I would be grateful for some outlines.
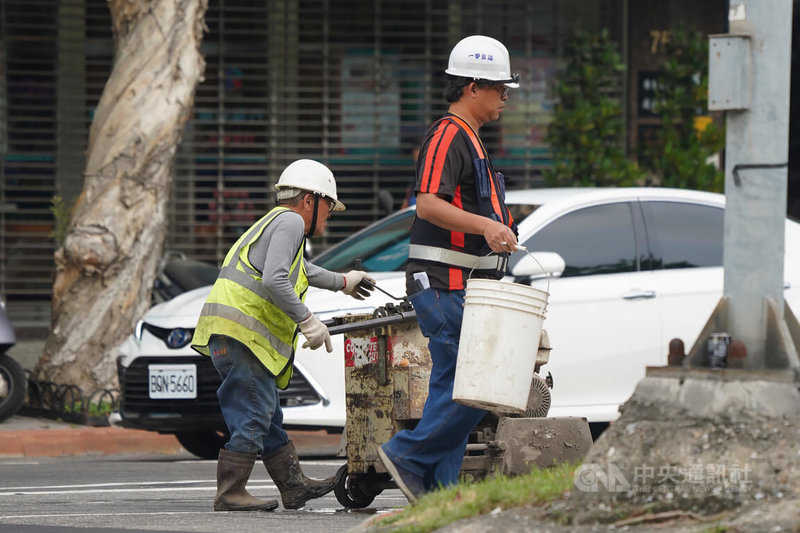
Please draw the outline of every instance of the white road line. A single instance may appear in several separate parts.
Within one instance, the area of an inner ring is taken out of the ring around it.
[[[190,511],[184,512],[174,511],[152,512],[139,512],[121,513],[117,512],[111,513],[92,513],[90,516],[85,513],[63,514],[7,515],[3,515],[3,520],[12,519],[50,518],[66,518],[64,517],[83,518],[89,516],[93,517],[114,516],[159,516],[164,515],[168,516],[179,515],[186,515],[209,514],[216,512],[210,509],[209,511]]]
[[[161,485],[178,484],[209,483],[214,483],[213,479],[200,480],[189,479],[185,480],[175,480],[153,481],[131,482],[98,483],[86,484],[51,485],[39,486],[24,486],[0,487],[0,490],[24,490],[47,489],[74,488],[104,487],[123,486]]]
[[[44,491],[28,491],[0,492],[0,497],[10,496],[31,495],[52,495],[69,494],[122,493],[166,492],[187,491],[208,491],[215,490],[217,487],[211,486],[207,487],[165,488],[141,488],[119,489],[102,489],[80,490]]]
[[[204,491],[212,491],[216,490],[216,485],[209,483],[208,485],[200,487],[179,486],[163,487],[126,487],[113,489],[109,488],[79,489],[72,489],[65,487],[66,490],[41,490],[36,488],[12,490],[5,492],[0,492],[0,497],[27,495],[48,495],[71,494],[121,493],[169,492]],[[255,489],[276,488],[274,482],[252,482],[247,485],[248,489]]]

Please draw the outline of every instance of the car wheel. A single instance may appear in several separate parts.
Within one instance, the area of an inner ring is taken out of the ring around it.
[[[217,459],[219,451],[230,438],[229,434],[226,432],[207,430],[205,431],[179,432],[175,435],[180,444],[189,452],[203,459]]]
[[[14,415],[20,407],[24,401],[27,382],[24,371],[17,361],[6,354],[0,354],[0,421],[4,420]]]
[[[372,503],[374,499],[382,490],[372,491],[368,492],[362,485],[364,483],[358,483],[359,480],[366,481],[368,477],[359,476],[359,479],[349,475],[347,469],[347,464],[344,464],[338,469],[335,480],[334,491],[336,497],[340,504],[347,508],[362,508],[366,507]]]

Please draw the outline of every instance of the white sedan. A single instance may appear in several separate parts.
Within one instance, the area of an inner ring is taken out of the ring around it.
[[[669,340],[680,337],[689,350],[721,296],[723,285],[722,263],[724,195],[702,192],[660,188],[570,188],[508,191],[506,200],[519,226],[519,242],[532,252],[554,252],[563,258],[563,270],[552,271],[549,285],[550,303],[544,324],[553,347],[546,369],[553,377],[551,416],[583,416],[593,423],[606,423],[618,418],[618,408],[630,396],[648,365],[666,365]],[[215,392],[219,379],[209,361],[179,342],[169,345],[169,339],[190,337],[210,287],[202,287],[153,307],[140,322],[135,333],[120,348],[119,370],[122,392],[121,423],[133,427],[176,433],[189,451],[215,453],[226,429],[217,413]],[[286,427],[343,428],[345,419],[343,335],[334,335],[334,354],[297,348],[295,377],[282,399]],[[404,270],[414,209],[408,208],[378,221],[319,255],[312,262],[329,269],[343,272],[355,268],[368,270],[385,292],[402,298],[405,294]],[[310,288],[306,301],[312,311],[323,320],[350,313],[365,313],[392,300],[377,290],[362,302],[340,293]],[[800,224],[786,220],[785,298],[794,310],[800,309]],[[511,255],[508,280],[547,288],[546,279],[529,276],[524,253]],[[195,371],[194,389],[173,394],[159,389],[177,363],[177,371]],[[208,431],[217,431],[218,441],[209,443]]]

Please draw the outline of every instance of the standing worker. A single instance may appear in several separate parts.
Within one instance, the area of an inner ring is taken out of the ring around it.
[[[448,112],[428,129],[416,165],[416,218],[411,230],[409,256],[406,273],[407,292],[414,307],[421,332],[428,338],[432,364],[428,395],[421,418],[415,429],[400,431],[378,449],[382,462],[411,503],[420,495],[438,487],[457,483],[469,435],[485,414],[483,410],[454,403],[452,396],[462,320],[466,280],[471,277],[500,279],[504,274],[509,253],[516,250],[516,226],[504,201],[504,177],[494,169],[478,134],[480,127],[499,118],[508,98],[508,90],[519,86],[519,75],[511,75],[509,55],[504,45],[491,37],[473,35],[463,39],[452,48],[446,72],[448,83],[444,96],[449,104]]]
[[[192,342],[192,348],[211,359],[222,380],[217,393],[223,415],[231,437],[219,454],[217,469],[217,490],[214,501],[214,511],[274,510],[278,505],[277,500],[260,500],[249,494],[245,487],[259,453],[270,476],[280,491],[284,509],[297,509],[332,490],[335,479],[311,480],[302,472],[295,448],[282,427],[283,416],[277,389],[285,389],[290,381],[298,331],[307,339],[302,347],[318,348],[324,344],[329,353],[333,349],[328,328],[303,304],[308,286],[339,290],[360,300],[369,292],[360,282],[364,279],[375,282],[362,271],[351,271],[344,275],[304,262],[305,238],[323,234],[332,211],[342,211],[346,207],[338,200],[334,175],[326,166],[313,160],[301,159],[290,164],[282,173],[276,186],[279,204],[248,229],[231,248],[201,313]]]

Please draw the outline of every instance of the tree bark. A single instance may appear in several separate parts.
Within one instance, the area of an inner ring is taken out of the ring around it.
[[[85,396],[98,388],[117,387],[116,363],[118,345],[132,332],[135,321],[150,307],[151,290],[166,234],[166,211],[171,181],[171,164],[185,124],[192,110],[195,88],[202,79],[205,63],[200,53],[207,0],[108,0],[114,33],[115,57],[113,69],[96,110],[89,136],[84,187],[72,213],[65,241],[55,254],[56,271],[52,301],[53,315],[50,333],[34,373],[37,378],[80,387]]]

